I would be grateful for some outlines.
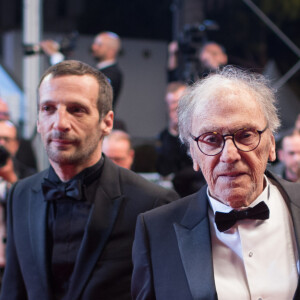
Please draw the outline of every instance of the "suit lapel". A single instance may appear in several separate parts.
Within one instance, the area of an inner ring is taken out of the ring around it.
[[[196,194],[194,199],[190,203],[188,208],[180,224],[175,223],[174,226],[178,243],[179,250],[189,286],[193,299],[216,299],[216,292],[214,281],[210,232],[209,222],[207,214],[207,205],[206,186]]]
[[[300,256],[300,197],[299,199],[300,191],[300,184],[296,184],[291,182],[288,182],[266,170],[266,174],[272,181],[277,187],[281,193],[291,213],[291,214],[293,221],[296,239],[299,254]]]
[[[288,182],[268,171],[266,171],[266,175],[270,178],[280,191],[287,204],[288,207],[291,213],[292,219],[293,221],[296,240],[298,251],[298,255],[300,258],[300,197],[299,199],[300,191],[300,184],[296,184],[291,182]],[[298,277],[298,284],[297,289],[294,296],[294,299],[300,299],[300,277]]]
[[[41,183],[47,171],[39,177],[40,179],[32,186],[32,197],[29,201],[29,229],[33,254],[36,260],[38,268],[40,275],[41,285],[44,286],[45,291],[50,295],[49,275],[50,273],[47,256],[47,230],[46,226],[47,220],[47,203],[43,199],[43,195],[41,189]]]
[[[118,181],[118,172],[116,167],[106,159],[103,168],[104,168],[100,178],[94,204],[92,208],[81,246],[79,250],[70,285],[67,299],[78,299],[80,296],[90,276],[96,265],[114,226],[122,201],[123,197],[120,190],[120,185]]]

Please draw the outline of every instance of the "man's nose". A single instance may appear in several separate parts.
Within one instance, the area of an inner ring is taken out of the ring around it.
[[[55,114],[54,127],[54,128],[60,131],[65,131],[69,130],[70,126],[70,122],[68,113],[67,112],[64,108],[60,108],[59,110],[58,108]]]
[[[224,147],[221,153],[220,160],[227,163],[231,163],[239,159],[240,159],[240,155],[239,151],[235,145],[232,138],[228,137],[227,137],[224,142]]]

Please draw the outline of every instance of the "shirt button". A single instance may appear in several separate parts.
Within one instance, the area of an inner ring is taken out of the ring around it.
[[[248,256],[249,254],[249,257],[251,257],[253,256],[253,252],[249,252]],[[262,300],[260,297],[258,300]]]

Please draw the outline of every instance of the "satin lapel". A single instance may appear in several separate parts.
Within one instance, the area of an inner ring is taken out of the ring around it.
[[[197,196],[192,200],[182,221],[181,224],[174,224],[174,228],[176,233],[179,250],[189,286],[193,299],[217,299],[214,281],[211,244],[209,223],[207,213],[207,208],[206,187],[201,189]]]
[[[70,283],[69,293],[67,299],[71,299],[74,300],[79,298],[85,286],[87,281],[93,270],[97,262],[110,235],[116,220],[123,198],[120,194],[119,187],[119,183],[116,182],[118,177],[116,175],[114,186],[119,196],[115,198],[112,198],[106,193],[102,187],[102,181],[98,188],[94,204],[89,218],[88,223],[78,255],[75,266],[71,284]]]
[[[40,180],[35,185],[32,190],[32,198],[30,199],[29,210],[29,229],[30,233],[32,250],[39,270],[41,283],[35,283],[37,284],[41,284],[49,294],[50,285],[49,284],[49,269],[47,255],[47,230],[46,226],[47,218],[47,203],[43,199],[43,195],[40,186]]]

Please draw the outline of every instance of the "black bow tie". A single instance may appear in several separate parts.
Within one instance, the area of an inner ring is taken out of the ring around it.
[[[42,184],[42,191],[43,189],[44,198],[46,201],[50,201],[64,199],[70,198],[81,201],[83,197],[82,196],[82,185],[80,180],[71,180],[70,182],[64,183],[55,183],[50,180],[46,178],[44,178],[44,182]]]
[[[269,218],[269,210],[266,204],[263,201],[258,204],[252,208],[249,208],[241,211],[233,210],[228,213],[216,212],[215,215],[215,219],[216,225],[219,231],[223,232],[231,228],[236,222],[236,221],[244,219],[256,219],[265,220]]]

